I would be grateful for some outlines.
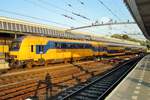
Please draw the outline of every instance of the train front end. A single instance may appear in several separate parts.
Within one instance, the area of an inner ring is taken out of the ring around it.
[[[20,67],[21,64],[19,55],[20,53],[19,54],[20,50],[20,49],[23,38],[17,38],[19,39],[15,39],[14,42],[13,40],[10,48],[9,57],[9,62],[11,67],[14,66],[15,66],[15,67],[19,65]]]

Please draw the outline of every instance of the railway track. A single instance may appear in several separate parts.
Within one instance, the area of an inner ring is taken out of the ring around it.
[[[132,70],[132,69],[142,57],[138,57],[136,58],[131,60],[124,63],[117,67],[116,67],[109,72],[105,74],[102,76],[98,77],[98,76],[93,78],[91,82],[91,80],[85,84],[82,84],[75,87],[67,90],[61,93],[52,99],[59,100],[101,100],[105,98],[108,93],[110,93],[113,88],[126,76],[128,72]]]
[[[0,100],[20,100],[24,100],[26,97],[31,96],[33,95],[37,85],[38,80],[43,80],[47,72],[48,73],[52,76],[52,83],[54,84],[63,85],[61,84],[68,86],[66,87],[71,87],[77,84],[79,84],[77,80],[75,79],[79,79],[81,83],[84,82],[91,77],[92,77],[93,74],[96,75],[102,72],[112,68],[112,66],[107,63],[108,64],[102,64],[104,63],[90,61],[90,62],[77,63],[74,65],[71,64],[66,66],[48,67],[43,68],[39,69],[35,69],[26,71],[22,71],[14,73],[9,73],[1,75],[0,76]],[[58,94],[56,93],[63,91],[59,88],[61,87],[53,87],[53,95]],[[38,92],[40,96],[41,95],[45,93],[45,86],[41,86]],[[103,66],[103,68],[101,67],[100,69],[100,66]]]
[[[60,66],[51,66],[47,67],[35,68],[27,70],[21,71],[23,70],[19,70],[15,72],[12,72],[0,75],[0,100],[23,100],[28,97],[34,95],[34,92],[37,86],[37,84],[38,80],[43,80],[46,74],[49,73],[52,77],[52,83],[55,84],[68,86],[66,87],[69,88],[79,84],[82,83],[86,82],[88,79],[92,77],[102,73],[113,68],[113,66],[119,62],[120,60],[117,60],[118,62],[112,62],[108,60],[103,60],[99,62],[91,61],[81,62],[77,63],[64,65]],[[43,85],[39,88],[38,94],[42,98],[44,98],[45,92],[45,88],[47,88]],[[53,86],[53,96],[59,93],[65,89],[66,88],[57,87]]]

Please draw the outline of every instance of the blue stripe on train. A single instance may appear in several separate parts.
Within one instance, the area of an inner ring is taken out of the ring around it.
[[[40,54],[40,53],[44,54],[45,53],[50,49],[87,49],[87,48],[91,49],[96,52],[108,51],[106,52],[110,53],[118,53],[118,50],[107,50],[107,48],[105,47],[97,48],[99,47],[93,47],[92,45],[84,43],[74,43],[70,42],[72,43],[68,42],[58,42],[50,41],[45,45],[36,45],[36,54]]]
[[[41,53],[46,53],[49,49],[76,49],[74,48],[79,49],[80,49],[83,48],[81,49],[91,48],[91,46],[92,45],[88,44],[83,43],[85,44],[81,43],[74,43],[70,42],[72,43],[66,42],[58,42],[50,41],[45,45],[36,45],[36,54],[40,54],[41,52],[42,50],[43,52]]]

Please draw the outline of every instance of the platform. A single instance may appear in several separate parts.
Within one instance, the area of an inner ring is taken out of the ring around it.
[[[134,69],[128,74],[118,86],[107,96],[105,100],[150,100],[150,55],[145,56],[139,63],[138,61],[138,63]]]

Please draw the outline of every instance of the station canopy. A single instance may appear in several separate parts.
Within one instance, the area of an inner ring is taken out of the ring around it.
[[[133,17],[144,34],[145,37],[150,40],[150,0],[124,0],[124,1],[126,4]]]

